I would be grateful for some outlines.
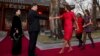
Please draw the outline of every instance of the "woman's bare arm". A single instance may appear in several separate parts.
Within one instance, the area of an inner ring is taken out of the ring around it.
[[[63,17],[61,16],[58,16],[54,17],[48,17],[51,19],[59,19]]]

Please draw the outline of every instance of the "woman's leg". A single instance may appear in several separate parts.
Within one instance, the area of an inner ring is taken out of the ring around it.
[[[69,48],[68,52],[71,52],[73,50],[71,45],[70,40],[68,42]]]
[[[93,39],[91,35],[91,31],[90,33],[89,31],[88,36],[91,42],[92,46],[92,47],[96,47],[95,46]]]
[[[59,54],[63,53],[65,48],[67,44],[67,42],[68,41],[64,40],[64,43],[62,48],[59,53],[61,53]]]

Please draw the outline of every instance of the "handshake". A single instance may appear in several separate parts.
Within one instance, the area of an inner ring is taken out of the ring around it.
[[[54,19],[54,17],[49,17],[49,21],[50,20]]]
[[[60,17],[59,16],[55,17],[51,17],[50,15],[49,20],[55,19],[59,19]]]

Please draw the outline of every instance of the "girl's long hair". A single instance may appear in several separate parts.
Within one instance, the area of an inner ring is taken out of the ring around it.
[[[86,12],[85,17],[87,13],[88,16],[90,16],[90,14],[89,10],[86,9],[85,12]]]

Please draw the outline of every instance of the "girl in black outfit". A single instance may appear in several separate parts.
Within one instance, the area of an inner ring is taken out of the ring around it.
[[[13,17],[11,30],[10,33],[10,35],[13,40],[12,54],[14,56],[19,56],[19,54],[21,53],[21,49],[22,45],[21,47],[22,43],[21,45],[22,41],[22,38],[21,40],[22,36],[22,26],[20,18],[21,11],[20,10],[16,10],[16,13],[14,17]]]
[[[82,39],[83,27],[84,21],[81,14],[79,12],[77,15],[77,21],[79,29],[77,30],[76,31],[76,38],[78,39],[79,43],[79,45],[77,46],[81,47],[83,42]]]

